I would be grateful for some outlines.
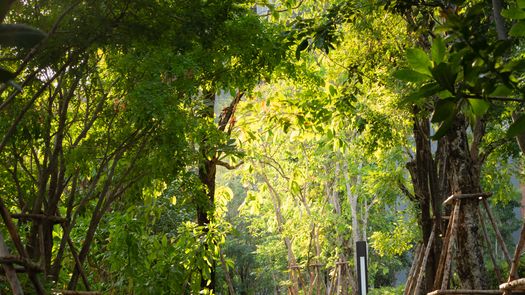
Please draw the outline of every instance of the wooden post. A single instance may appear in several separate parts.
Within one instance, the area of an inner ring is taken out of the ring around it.
[[[501,271],[497,263],[491,244],[489,240],[488,235],[484,221],[479,207],[479,205],[477,209],[482,229],[483,236],[486,243],[491,260],[493,264],[497,279],[501,282],[503,279],[501,273]]]
[[[1,197],[0,199],[0,214],[7,228],[13,242],[18,252],[21,257],[29,259],[29,256],[27,252],[22,243],[15,225]],[[35,287],[36,294],[41,295],[45,295],[45,291],[43,286],[38,277],[31,269],[26,269],[27,273],[31,281]]]
[[[452,247],[456,239],[456,234],[459,222],[459,218],[461,202],[461,199],[457,199],[455,205],[453,214],[454,218],[453,217],[453,222],[450,234],[450,240],[447,246],[445,262],[443,270],[443,279],[441,285],[441,290],[445,290],[447,288],[449,280],[451,263],[452,259]]]
[[[89,284],[89,282],[85,273],[83,270],[82,265],[80,261],[76,250],[72,241],[70,237],[67,237],[67,242],[70,248],[71,253],[74,258],[75,263],[76,267],[82,278],[85,287],[87,291],[91,291]]]
[[[413,262],[408,276],[404,292],[403,294],[406,295],[412,295],[411,290],[412,290],[415,278],[419,272],[420,265],[423,254],[424,248],[422,244],[418,244],[418,245],[415,251],[414,261]]]
[[[450,218],[445,235],[444,240],[444,242],[441,248],[445,250],[441,252],[441,255],[438,264],[435,278],[434,283],[434,289],[440,289],[443,276],[446,257],[446,250],[448,250],[448,247],[451,239],[451,235],[452,229],[455,219],[459,218],[455,213],[454,215],[455,211],[453,208]]]
[[[483,199],[482,201],[492,225],[495,231],[497,239],[507,261],[509,266],[511,265],[511,261],[510,256],[505,243],[498,228],[491,210],[486,199]]]
[[[510,270],[508,281],[509,282],[518,278],[517,271],[518,266],[523,248],[525,244],[525,223],[522,227],[519,241],[516,247],[511,265]]]
[[[23,290],[16,274],[16,271],[13,265],[8,263],[3,263],[2,265],[5,272],[5,275],[11,287],[11,289],[14,295],[24,295]],[[1,233],[0,231],[0,257],[3,257],[10,256],[7,246]]]
[[[418,294],[419,289],[420,289],[424,274],[425,273],[424,268],[427,262],[429,254],[430,254],[430,250],[432,247],[436,229],[436,224],[434,224],[428,241],[422,261],[421,268],[420,273],[419,271],[417,282],[414,290],[414,294]]]

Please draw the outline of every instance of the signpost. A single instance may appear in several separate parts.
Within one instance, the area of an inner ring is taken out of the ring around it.
[[[366,241],[356,241],[356,263],[358,278],[358,295],[366,295],[368,292],[368,287],[367,252],[367,245]]]

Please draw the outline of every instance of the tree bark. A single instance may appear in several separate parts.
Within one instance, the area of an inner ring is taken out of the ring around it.
[[[416,106],[413,110],[413,116],[414,120],[413,131],[416,147],[416,154],[414,159],[406,165],[410,173],[415,195],[415,201],[421,212],[419,221],[422,231],[423,243],[424,247],[428,244],[434,222],[436,223],[436,236],[440,236],[442,232],[441,227],[441,203],[443,198],[442,194],[444,183],[440,180],[443,174],[437,169],[442,168],[440,164],[444,150],[439,141],[435,156],[432,152],[429,118],[425,117],[421,118],[418,114],[420,111]],[[424,272],[424,281],[420,290],[423,295],[432,290],[435,276],[440,255],[441,243],[439,239],[435,239],[434,243],[426,264],[421,267]]]
[[[462,201],[457,239],[457,251],[456,255],[457,265],[457,270],[461,283],[461,287],[467,289],[476,289],[480,290],[487,289],[488,285],[482,250],[482,236],[479,217],[477,213],[477,208],[479,205],[479,199],[466,199]],[[480,165],[476,165],[471,156],[467,136],[467,122],[463,115],[458,114],[455,119],[452,126],[447,134],[447,140],[449,149],[448,164],[450,171],[448,178],[451,188],[453,194],[481,193],[480,180],[480,173],[479,169]]]

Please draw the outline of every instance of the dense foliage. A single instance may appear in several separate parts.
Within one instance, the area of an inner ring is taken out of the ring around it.
[[[93,1],[62,0],[6,1],[0,3],[0,214],[3,220],[0,229],[0,293],[50,294],[72,289],[110,294],[356,294],[357,286],[355,243],[364,239],[369,245],[368,271],[371,294],[400,294],[417,251],[428,242],[433,231],[441,238],[445,233],[449,209],[440,205],[450,194],[492,192],[491,206],[510,249],[514,249],[512,235],[520,225],[515,213],[521,199],[517,184],[522,181],[525,121],[523,113],[525,2],[386,1],[290,0],[283,1],[217,0],[168,1],[135,0]],[[497,267],[509,270],[500,251],[491,262],[482,241],[476,223],[485,217],[476,213],[477,201],[465,201],[461,209],[467,221],[460,229],[452,287],[491,289],[503,281]],[[440,254],[439,242],[432,249],[419,292],[432,290]],[[487,232],[490,240],[496,240],[494,231]],[[471,276],[465,269],[480,269]]]

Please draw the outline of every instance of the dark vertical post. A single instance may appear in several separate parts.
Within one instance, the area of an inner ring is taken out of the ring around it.
[[[356,263],[358,278],[358,295],[366,295],[368,292],[368,280],[367,257],[367,245],[366,241],[356,241],[356,259],[357,259]]]

